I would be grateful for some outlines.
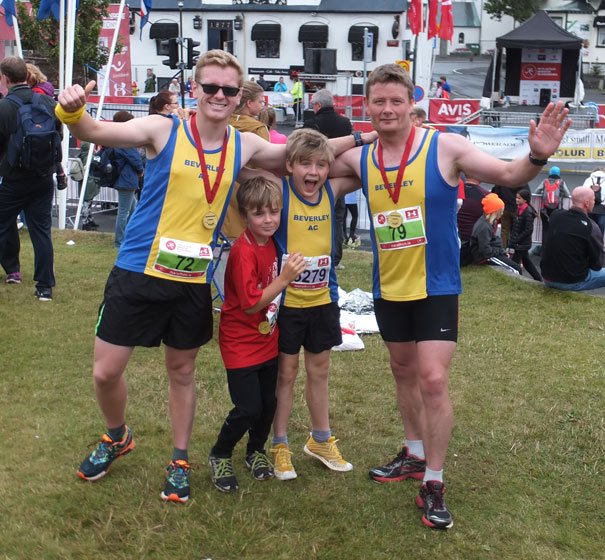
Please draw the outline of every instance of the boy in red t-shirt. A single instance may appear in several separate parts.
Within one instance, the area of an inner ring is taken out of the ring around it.
[[[280,187],[263,177],[256,177],[241,184],[236,196],[239,211],[247,223],[247,228],[235,242],[231,250],[225,273],[225,299],[221,312],[219,328],[219,342],[221,353],[227,372],[228,387],[234,407],[228,414],[209,456],[213,485],[222,492],[236,491],[238,487],[232,464],[232,453],[235,446],[245,433],[249,433],[245,462],[256,480],[266,480],[274,476],[273,468],[263,448],[270,432],[276,406],[276,387],[278,368],[278,339],[277,316],[282,292],[307,266],[301,253],[291,254],[279,275],[276,249],[272,236],[279,226],[282,203],[282,192]]]

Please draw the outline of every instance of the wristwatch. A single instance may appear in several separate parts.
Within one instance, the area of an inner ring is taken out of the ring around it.
[[[358,131],[353,132],[353,134],[355,142],[355,147],[359,147],[364,145],[364,143],[362,139],[362,132]]]

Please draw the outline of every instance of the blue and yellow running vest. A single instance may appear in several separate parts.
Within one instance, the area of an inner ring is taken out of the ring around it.
[[[385,187],[377,162],[376,153],[377,142],[363,147],[361,159],[361,174],[363,191],[367,201],[373,249],[373,297],[393,301],[411,301],[425,298],[429,295],[452,295],[461,293],[461,285],[459,265],[459,244],[457,232],[456,215],[457,186],[449,185],[441,175],[437,162],[437,144],[439,133],[434,130],[427,130],[418,150],[408,161],[398,202],[394,203]],[[399,167],[386,168],[387,177],[393,186]]]
[[[338,289],[332,254],[335,235],[335,222],[333,218],[334,200],[329,181],[319,190],[319,199],[317,203],[310,203],[301,196],[291,183],[291,177],[286,177],[282,179],[283,185],[283,206],[280,226],[274,237],[280,255],[299,252],[307,258],[308,265],[306,270],[287,287],[283,305],[294,308],[307,308],[327,304],[338,300]]]
[[[121,246],[116,263],[120,268],[170,280],[202,284],[210,282],[212,277],[212,251],[217,242],[224,216],[233,192],[234,180],[240,169],[240,133],[229,126],[225,167],[220,186],[212,203],[208,203],[200,170],[199,156],[188,124],[173,117],[173,127],[167,144],[156,157],[147,161],[144,186],[139,203],[128,225],[124,241]],[[204,151],[210,184],[213,186],[222,150]]]

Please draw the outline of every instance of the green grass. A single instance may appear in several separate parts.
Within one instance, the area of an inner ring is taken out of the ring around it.
[[[464,270],[459,345],[451,370],[451,389],[456,419],[446,467],[447,499],[455,517],[454,529],[446,533],[423,528],[414,500],[417,482],[380,485],[368,481],[367,469],[394,455],[402,436],[387,355],[378,336],[365,336],[365,352],[333,353],[331,376],[331,423],[345,457],[356,467],[348,474],[330,473],[301,453],[309,424],[300,376],[289,433],[299,478],[291,483],[253,482],[243,466],[243,447],[239,445],[234,456],[241,489],[238,495],[221,495],[212,486],[205,460],[230,404],[216,340],[202,349],[198,361],[198,411],[190,451],[192,462],[192,499],[184,506],[164,503],[158,498],[172,445],[166,403],[167,387],[161,349],[137,349],[126,372],[130,393],[128,421],[134,430],[138,448],[115,464],[107,477],[95,484],[80,482],[74,474],[88,447],[104,429],[91,384],[93,329],[104,283],[115,257],[112,235],[69,232],[54,232],[58,284],[53,303],[37,302],[33,296],[31,246],[23,236],[22,267],[26,279],[21,286],[0,285],[1,358],[0,391],[0,421],[3,437],[0,458],[0,559],[236,559],[500,559],[565,560],[602,558],[605,520],[603,504],[605,303],[602,299],[553,291],[479,267]],[[370,288],[370,254],[346,250],[341,278],[344,289]]]

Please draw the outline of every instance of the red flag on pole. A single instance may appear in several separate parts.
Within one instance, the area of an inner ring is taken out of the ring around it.
[[[423,19],[422,4],[422,0],[410,0],[408,11],[408,17],[409,27],[411,31],[412,35],[416,36],[422,31],[423,27]]]
[[[427,38],[429,39],[437,36],[438,34],[437,16],[438,10],[439,0],[428,0],[428,15]]]
[[[441,8],[441,17],[439,29],[439,38],[447,40],[451,42],[453,37],[454,25],[453,19],[452,4],[451,0],[443,0]]]

